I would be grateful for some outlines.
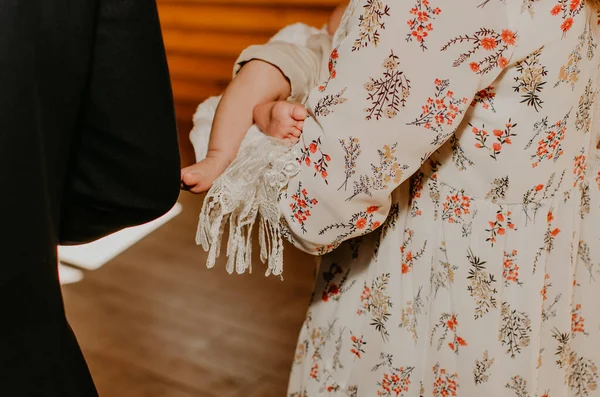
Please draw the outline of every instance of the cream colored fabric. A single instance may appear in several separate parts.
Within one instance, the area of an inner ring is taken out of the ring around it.
[[[251,46],[242,52],[235,64],[234,75],[239,71],[244,64],[252,60],[261,60],[278,67],[291,83],[291,96],[288,100],[304,104],[311,89],[327,77],[327,62],[331,49],[331,37],[326,31],[315,31],[310,35],[305,36],[303,41],[290,42],[285,35],[277,36],[266,44]]]
[[[301,142],[296,149],[299,171],[280,193],[281,234],[310,254],[324,255],[316,280],[312,302],[299,338],[287,397],[349,396],[354,397],[474,397],[600,397],[598,366],[600,359],[600,192],[598,99],[600,54],[598,13],[579,0],[493,0],[444,2],[440,0],[353,0],[342,36],[333,44],[331,74],[310,92],[307,106],[313,116],[306,121]],[[272,214],[256,214],[272,221]]]

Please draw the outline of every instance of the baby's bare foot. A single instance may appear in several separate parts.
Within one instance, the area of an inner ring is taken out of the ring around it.
[[[259,128],[266,134],[272,137],[285,140],[292,144],[297,143],[302,132],[304,121],[308,117],[308,112],[302,105],[285,101],[278,101],[257,105],[254,110],[254,119]]]
[[[191,166],[182,169],[181,174],[182,188],[196,194],[202,193],[208,191],[216,179],[224,172],[228,165],[228,162],[217,157],[211,156],[209,155],[203,160]]]

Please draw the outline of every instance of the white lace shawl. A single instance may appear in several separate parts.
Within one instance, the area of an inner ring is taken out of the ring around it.
[[[221,250],[221,244],[227,224],[229,229],[226,254],[228,258],[226,269],[230,274],[235,271],[239,274],[252,270],[252,232],[254,225],[258,221],[260,253],[261,261],[267,264],[266,275],[283,275],[283,238],[280,228],[279,196],[288,183],[289,179],[299,171],[298,154],[298,147],[289,148],[283,142],[266,136],[253,126],[241,147],[236,158],[221,177],[217,179],[207,194],[201,211],[196,239],[197,244],[202,246],[208,253],[207,266],[212,269]],[[275,37],[279,40],[297,40],[306,35],[306,30],[300,24],[291,26],[283,30]],[[334,38],[334,45],[345,37],[348,21],[356,6],[356,1],[352,1]],[[211,98],[204,107],[200,105],[198,112],[205,115],[213,114],[219,98]],[[191,139],[197,141],[196,153],[199,160],[205,156],[206,150],[200,143],[202,138],[192,131]],[[195,117],[195,122],[199,127],[207,117]],[[205,141],[207,147],[208,133]]]

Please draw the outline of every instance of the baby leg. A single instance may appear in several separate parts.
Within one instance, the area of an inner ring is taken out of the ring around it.
[[[182,170],[182,187],[194,193],[201,193],[208,190],[216,178],[221,175],[235,157],[247,131],[254,124],[253,115],[254,108],[259,104],[286,99],[290,94],[291,90],[290,83],[278,68],[268,63],[256,60],[247,63],[240,71],[225,91],[215,113],[207,155],[205,159],[193,165]]]

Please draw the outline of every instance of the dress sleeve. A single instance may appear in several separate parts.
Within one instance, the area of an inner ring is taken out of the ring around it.
[[[321,255],[330,251],[346,240],[370,233],[381,225],[389,214],[392,192],[418,170],[425,160],[452,136],[477,92],[490,85],[511,61],[518,41],[517,25],[521,14],[521,1],[488,0],[479,6],[473,4],[463,7],[452,6],[439,0],[353,0],[345,15],[328,62],[327,78],[310,91],[307,106],[310,116],[305,122],[300,143],[291,150],[266,137],[251,147],[244,148],[226,172],[215,183],[205,198],[196,241],[209,251],[208,266],[213,266],[219,253],[225,224],[229,222],[229,236],[227,245],[228,271],[241,273],[251,268],[251,233],[253,225],[258,222],[261,257],[268,265],[267,274],[281,274],[283,270],[283,237],[308,254]],[[293,87],[295,76],[289,75]]]
[[[332,54],[329,80],[310,93],[308,107],[313,116],[305,122],[298,157],[300,171],[291,179],[280,200],[283,227],[288,238],[297,248],[314,255],[327,253],[346,240],[372,232],[383,223],[389,212],[392,191],[416,172],[427,158],[450,138],[463,118],[475,94],[492,83],[511,60],[518,38],[516,23],[520,14],[520,6],[517,1],[486,1],[483,6],[471,5],[459,7],[437,0],[412,0],[408,2],[377,0],[358,0],[346,34]]]

